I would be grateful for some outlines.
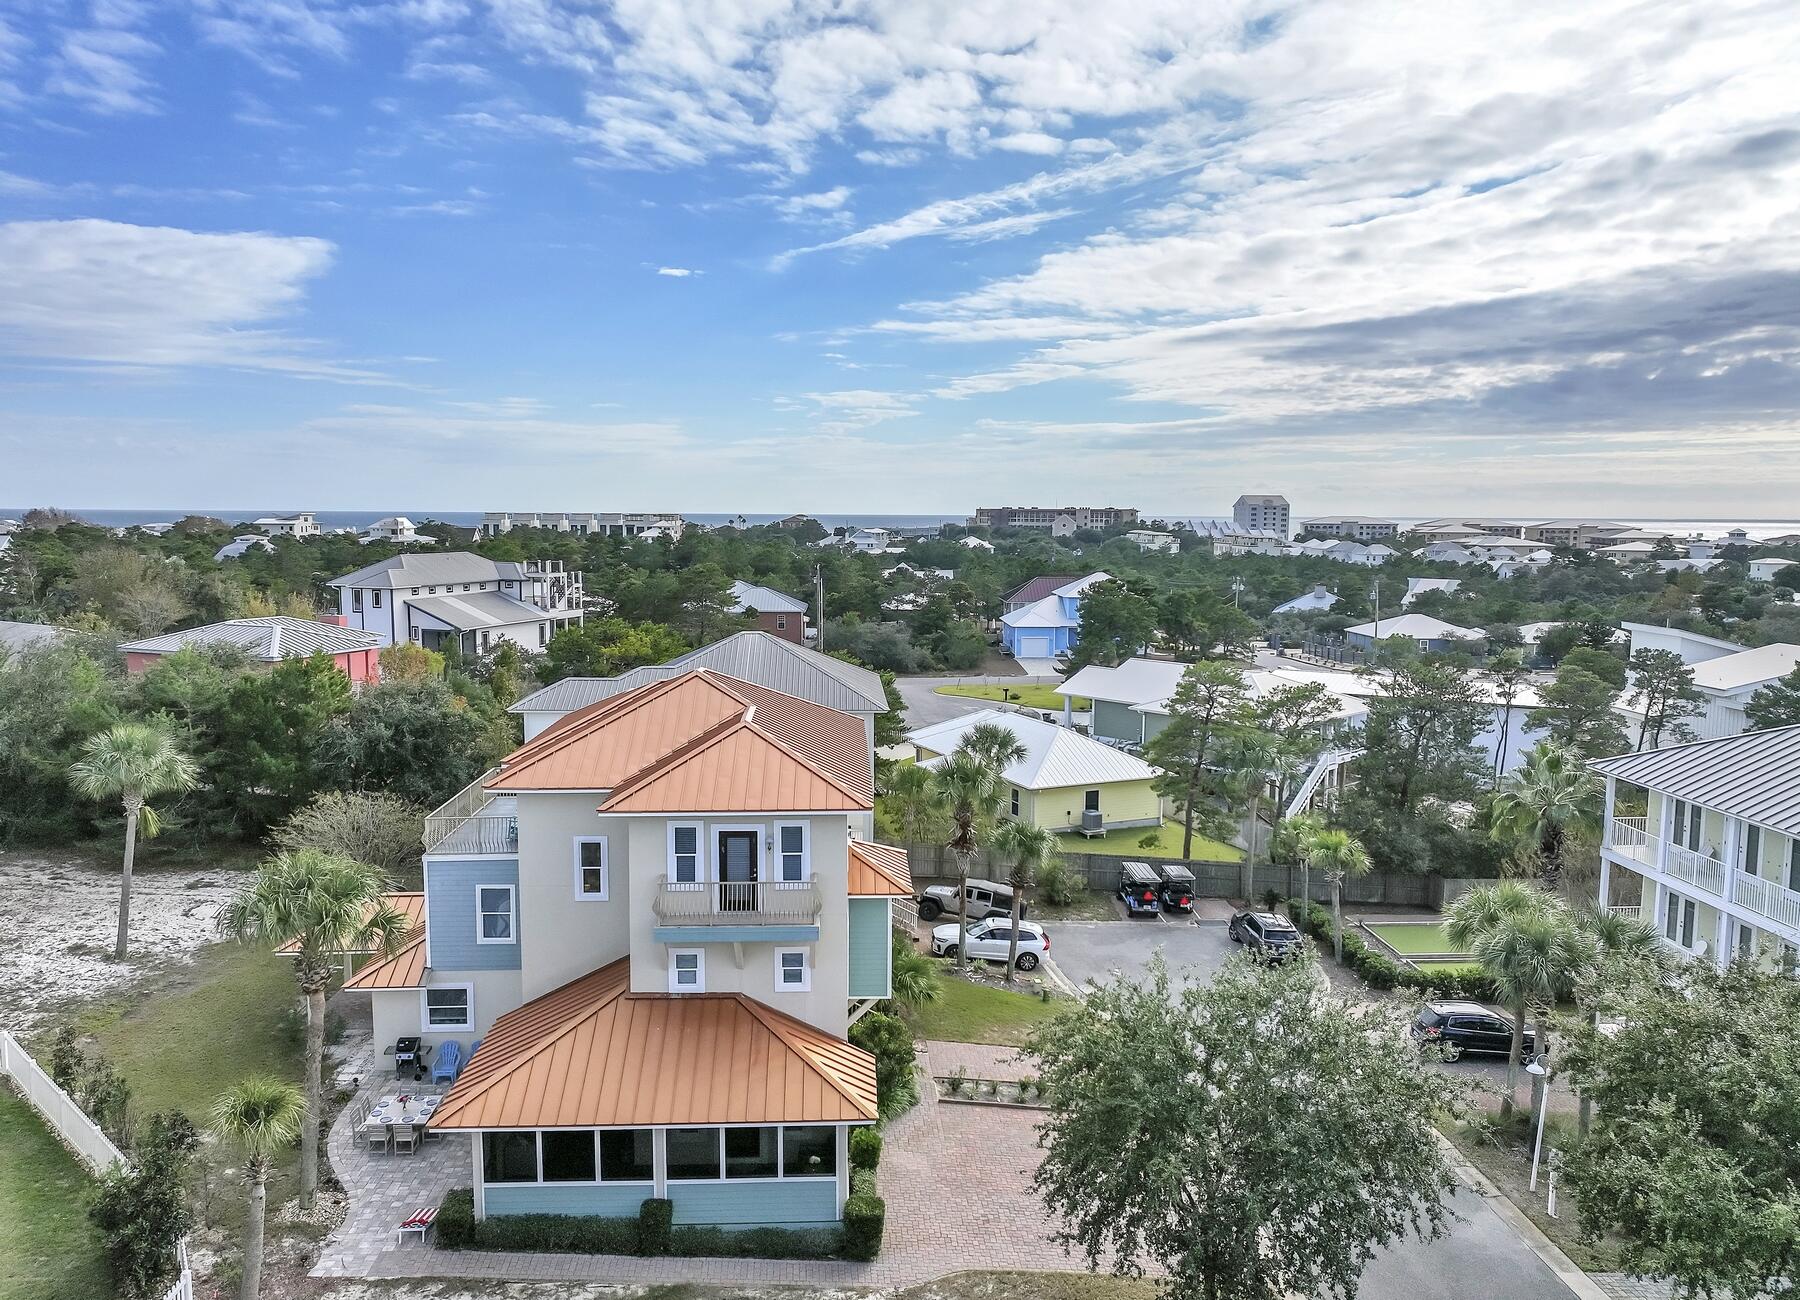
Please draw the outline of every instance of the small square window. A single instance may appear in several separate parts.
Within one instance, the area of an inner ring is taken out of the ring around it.
[[[677,949],[670,952],[669,978],[669,991],[675,993],[696,993],[705,991],[704,962],[704,951],[699,949]]]
[[[596,1144],[594,1130],[546,1130],[541,1134],[542,1176],[544,1182],[576,1182],[589,1183],[597,1181]]]
[[[776,991],[810,991],[810,967],[808,951],[804,949],[782,949],[776,951]]]

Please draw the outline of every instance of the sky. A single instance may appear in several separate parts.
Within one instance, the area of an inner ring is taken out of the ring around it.
[[[1800,514],[1800,12],[1792,0],[1575,0],[1544,6],[1342,0],[274,0],[0,0],[0,502],[77,507],[962,512],[981,504],[1126,504],[1169,517],[1226,513],[1239,492],[1282,491],[1299,512],[1786,517]]]

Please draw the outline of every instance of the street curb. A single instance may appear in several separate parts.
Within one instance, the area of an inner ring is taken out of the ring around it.
[[[1046,955],[1040,967],[1064,993],[1073,998],[1080,999],[1083,995],[1061,970],[1054,958]]]
[[[1523,1210],[1500,1191],[1441,1131],[1434,1129],[1434,1135],[1458,1178],[1484,1199],[1495,1213],[1574,1295],[1584,1300],[1613,1300],[1608,1292],[1573,1261],[1533,1223]]]

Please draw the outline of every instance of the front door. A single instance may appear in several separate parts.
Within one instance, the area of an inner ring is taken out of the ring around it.
[[[720,831],[718,837],[718,865],[719,910],[724,911],[755,911],[758,874],[758,849],[759,833],[752,831]]]

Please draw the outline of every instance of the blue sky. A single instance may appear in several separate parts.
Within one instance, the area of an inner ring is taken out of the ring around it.
[[[1147,0],[919,0],[886,4],[769,0],[0,0],[0,500],[76,505],[893,511],[953,512],[1004,499],[1116,501],[1171,515],[1220,513],[1240,491],[1278,490],[1312,511],[1793,516],[1800,460],[1800,120],[1792,90],[1800,15],[1787,0],[1590,0],[1523,17],[1509,7]]]

